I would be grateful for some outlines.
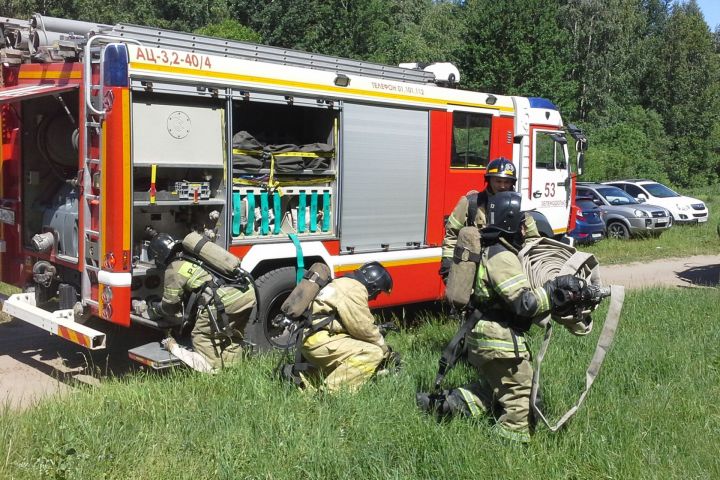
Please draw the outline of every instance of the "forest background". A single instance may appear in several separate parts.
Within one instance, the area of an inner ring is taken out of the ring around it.
[[[0,16],[27,19],[33,13],[110,24],[124,22],[236,39],[356,59],[385,63],[450,61],[457,65],[461,73],[461,87],[499,94],[546,97],[558,105],[566,120],[584,128],[590,140],[585,180],[605,180],[623,177],[647,177],[679,187],[696,187],[720,182],[720,25],[708,26],[696,0],[470,0],[466,1],[418,0],[8,0],[0,10]]]

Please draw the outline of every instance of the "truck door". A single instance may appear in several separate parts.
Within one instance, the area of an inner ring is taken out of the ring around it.
[[[566,232],[570,205],[570,176],[564,132],[553,129],[531,128],[531,136],[532,140],[531,153],[529,208],[540,210],[547,218],[555,234]]]
[[[346,251],[362,252],[406,248],[410,245],[424,243],[427,209],[428,155],[428,140],[429,114],[425,111],[345,103],[343,113],[343,136],[341,202],[341,250]]]

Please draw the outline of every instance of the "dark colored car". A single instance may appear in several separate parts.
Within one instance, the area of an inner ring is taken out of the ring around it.
[[[606,234],[605,224],[602,218],[600,208],[594,203],[590,197],[576,197],[576,204],[579,208],[576,215],[576,226],[568,235],[575,239],[575,243],[580,244],[586,244],[595,242],[604,238]]]

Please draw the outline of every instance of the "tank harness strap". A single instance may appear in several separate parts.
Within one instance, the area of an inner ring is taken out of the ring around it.
[[[476,308],[469,314],[467,314],[465,319],[457,332],[444,349],[438,363],[438,371],[434,383],[434,387],[435,391],[439,391],[443,380],[448,372],[450,371],[457,361],[462,355],[464,350],[466,337],[482,317],[482,311]]]
[[[475,226],[476,224],[477,211],[478,211],[480,205],[486,201],[487,197],[484,191],[479,193],[473,193],[466,196],[468,203],[468,211],[466,223],[467,226]]]
[[[453,251],[453,259],[457,262],[470,261],[477,264],[481,263],[482,257],[482,253],[474,253],[466,247],[457,244]]]

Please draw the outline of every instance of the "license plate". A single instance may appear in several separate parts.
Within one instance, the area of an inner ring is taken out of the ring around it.
[[[593,233],[592,236],[594,238],[598,238],[602,237],[602,234],[600,233]]]

